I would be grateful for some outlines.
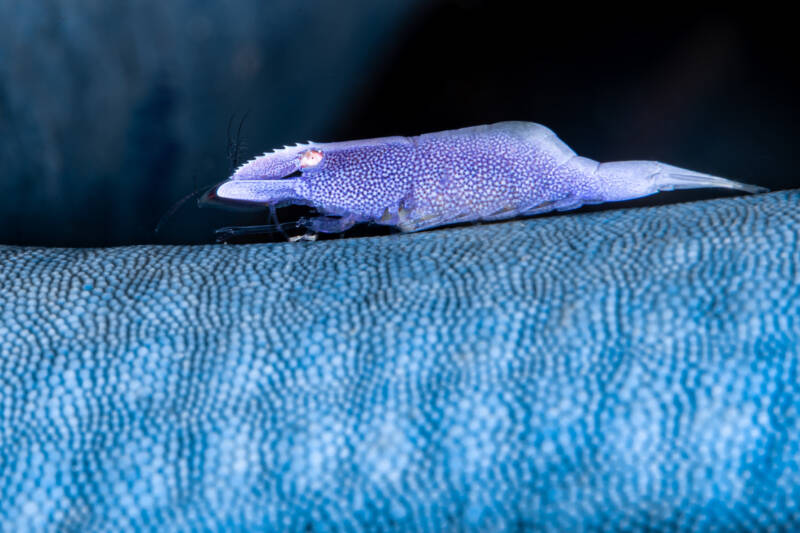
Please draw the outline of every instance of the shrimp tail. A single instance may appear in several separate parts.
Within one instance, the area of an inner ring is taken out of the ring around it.
[[[633,199],[663,191],[704,188],[723,188],[752,193],[769,192],[766,188],[694,171],[654,161],[619,161],[599,164],[596,169],[597,185],[603,201],[612,201]]]
[[[764,187],[740,182],[708,174],[691,171],[677,167],[661,164],[666,169],[656,175],[656,182],[659,191],[663,191],[683,189],[706,188],[724,188],[751,193],[761,193],[770,191]]]

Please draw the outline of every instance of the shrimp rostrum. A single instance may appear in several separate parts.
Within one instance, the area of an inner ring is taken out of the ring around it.
[[[256,158],[239,167],[231,177],[213,190],[211,198],[269,206],[299,204],[313,207],[322,215],[302,222],[312,232],[334,233],[343,231],[358,223],[367,222],[393,226],[407,232],[471,221],[492,221],[559,210],[575,209],[582,205],[633,199],[666,190],[717,187],[756,193],[767,189],[653,161],[626,161],[601,163],[578,155],[545,126],[529,122],[504,122],[407,137],[400,136],[331,143],[310,143],[279,149]]]

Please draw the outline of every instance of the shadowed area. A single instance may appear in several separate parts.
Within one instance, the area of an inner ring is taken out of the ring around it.
[[[42,0],[33,4],[0,0],[0,243],[82,246],[155,242],[154,226],[177,198],[226,178],[239,158],[330,131],[371,78],[371,70],[392,45],[392,40],[417,8],[417,2],[392,0],[368,3],[351,0],[235,0],[227,2],[141,0],[133,3],[60,0]],[[206,212],[190,220],[180,218],[168,227],[181,243],[208,241],[220,218]],[[248,118],[242,128],[237,127],[245,113]]]
[[[9,527],[93,531],[225,529],[307,531],[374,529],[530,530],[659,529],[679,530],[796,528],[800,523],[800,380],[799,191],[783,192],[652,208],[619,210],[389,236],[310,243],[233,246],[147,246],[103,249],[0,248],[0,514]]]

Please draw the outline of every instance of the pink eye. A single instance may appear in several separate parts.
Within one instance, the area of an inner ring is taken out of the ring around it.
[[[323,155],[321,151],[310,149],[305,152],[301,157],[300,162],[300,168],[308,168],[313,167],[317,165],[322,161]]]

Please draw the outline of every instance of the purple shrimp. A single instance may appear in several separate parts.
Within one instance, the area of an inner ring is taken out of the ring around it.
[[[302,204],[312,206],[323,215],[303,222],[311,232],[335,233],[346,230],[357,223],[366,222],[395,226],[406,232],[471,221],[492,221],[556,210],[571,210],[587,204],[633,199],[666,190],[717,187],[756,193],[767,189],[652,161],[629,161],[600,163],[578,155],[545,126],[529,122],[503,122],[409,137],[389,137],[334,143],[310,143],[276,150],[258,157],[239,167],[229,179],[216,187],[209,198],[266,205]]]

